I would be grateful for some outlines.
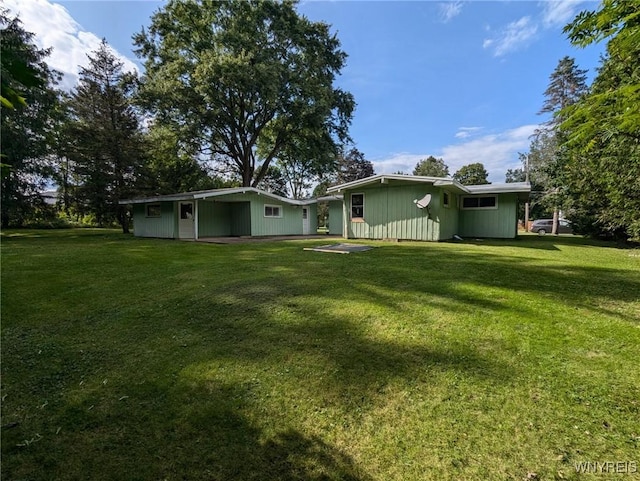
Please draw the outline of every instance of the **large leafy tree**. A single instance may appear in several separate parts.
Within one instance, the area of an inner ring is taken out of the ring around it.
[[[460,169],[453,174],[453,179],[464,185],[476,185],[489,184],[488,177],[488,173],[482,163],[473,163],[461,167]]]
[[[433,156],[430,156],[419,161],[416,165],[413,171],[413,175],[419,176],[442,177],[449,177],[449,169],[442,158],[438,159]]]
[[[72,117],[68,128],[70,143],[67,153],[73,161],[75,172],[79,179],[78,198],[83,207],[94,216],[97,224],[102,227],[116,221],[128,233],[129,218],[125,206],[119,206],[118,201],[138,193],[138,183],[145,163],[145,146],[140,129],[138,117],[132,103],[135,75],[123,71],[123,63],[116,58],[104,39],[99,48],[90,55],[88,68],[81,68],[79,86],[72,92],[68,106]]]
[[[244,186],[258,186],[277,157],[287,160],[286,150],[296,151],[294,144],[305,143],[304,154],[306,159],[338,152],[338,145],[348,138],[348,129],[355,103],[350,94],[334,86],[334,81],[344,65],[346,57],[336,36],[331,34],[327,24],[311,21],[297,14],[294,1],[257,1],[214,2],[198,0],[171,0],[152,17],[151,26],[134,37],[138,55],[145,59],[146,75],[142,95],[143,103],[155,113],[157,122],[178,127],[212,161],[223,163],[239,176]]]
[[[563,122],[560,127],[564,135],[564,146],[572,155],[565,169],[568,187],[568,195],[574,214],[574,223],[582,232],[602,236],[640,240],[640,108],[640,10],[636,1],[624,1],[604,0],[598,10],[581,12],[565,29],[574,45],[585,47],[593,43],[608,39],[605,56],[589,93],[578,102],[563,111]]]
[[[140,189],[149,194],[168,194],[233,186],[233,182],[224,180],[218,176],[214,175],[208,167],[198,160],[197,153],[190,144],[182,142],[179,132],[162,125],[152,124],[146,133],[145,138],[148,151],[148,163],[142,171]]]
[[[53,171],[49,154],[53,133],[56,127],[56,107],[58,103],[58,94],[54,88],[59,79],[59,74],[48,67],[45,61],[51,49],[38,49],[33,42],[34,35],[24,30],[18,17],[10,18],[8,10],[1,10],[0,15],[2,50],[0,59],[2,66],[2,116],[1,129],[2,151],[1,204],[1,222],[3,227],[22,225],[26,222],[41,220],[48,210],[40,194]]]
[[[372,162],[366,159],[363,153],[354,147],[347,151],[339,154],[338,161],[338,167],[337,178],[334,184],[341,184],[369,177],[375,174]]]

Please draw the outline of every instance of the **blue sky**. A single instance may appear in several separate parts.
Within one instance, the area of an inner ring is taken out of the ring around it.
[[[452,173],[463,165],[474,162],[484,162],[492,182],[503,182],[506,170],[519,166],[518,152],[526,152],[534,129],[547,118],[537,114],[543,103],[550,76],[560,59],[566,55],[575,58],[579,67],[588,70],[589,82],[595,75],[604,44],[581,49],[571,46],[561,30],[580,10],[597,8],[598,2],[573,0],[543,1],[326,1],[312,0],[299,3],[298,11],[313,20],[329,23],[349,57],[338,84],[353,94],[358,105],[352,122],[351,134],[357,147],[374,165],[376,173],[411,172],[419,159],[432,155],[443,158]],[[78,65],[86,64],[86,53],[94,51],[103,36],[123,59],[127,67],[143,71],[142,63],[133,52],[131,36],[150,24],[150,15],[164,4],[156,1],[87,1],[3,0],[6,7],[20,15],[26,29],[36,34],[38,46],[55,48],[49,63],[65,74],[64,87],[71,88],[77,79]]]

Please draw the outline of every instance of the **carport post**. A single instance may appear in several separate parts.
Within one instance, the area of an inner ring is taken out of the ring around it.
[[[195,210],[194,214],[195,220],[194,232],[195,240],[198,240],[199,236],[198,228],[199,224],[199,217],[198,208],[199,200],[195,198]]]

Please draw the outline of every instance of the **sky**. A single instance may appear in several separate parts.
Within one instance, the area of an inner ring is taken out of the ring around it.
[[[598,2],[577,0],[524,1],[384,1],[303,0],[297,6],[299,13],[314,21],[321,21],[330,25],[348,56],[346,65],[335,84],[354,95],[357,105],[350,131],[356,147],[373,163],[376,173],[412,172],[418,161],[431,155],[444,160],[452,174],[465,164],[483,162],[492,182],[504,182],[506,170],[521,167],[518,152],[527,153],[532,132],[549,117],[539,115],[551,74],[564,56],[574,57],[579,68],[586,69],[589,84],[597,73],[605,44],[593,45],[584,49],[572,46],[561,29],[582,10],[595,10]],[[128,69],[144,73],[143,60],[135,56],[132,36],[151,24],[151,15],[163,6],[163,1],[94,1],[2,0],[3,5],[22,20],[25,29],[35,34],[34,42],[41,48],[54,47],[48,64],[64,74],[62,88],[70,91],[77,83],[79,67],[87,64],[87,57],[104,37]]]

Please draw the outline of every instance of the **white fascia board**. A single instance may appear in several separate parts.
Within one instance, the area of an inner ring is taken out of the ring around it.
[[[340,194],[335,194],[337,195],[329,195],[318,197],[315,200],[318,202],[339,201],[343,201],[344,197],[344,196]]]
[[[529,193],[531,190],[531,184],[524,182],[518,183],[506,183],[494,184],[476,185],[466,186],[470,194],[480,194],[511,193]]]
[[[443,182],[447,185],[456,185],[464,190],[464,187],[459,184],[454,180],[445,178],[421,176],[414,176],[398,174],[379,174],[365,178],[332,187],[327,189],[327,193],[338,193],[348,189],[352,189],[366,185],[377,183],[387,184],[389,180],[409,182],[420,183],[426,183],[436,185],[439,183]]]
[[[221,189],[204,192],[194,195],[194,198],[199,199],[205,199],[213,197],[217,197],[234,194],[254,193],[260,196],[264,196],[283,203],[287,203],[291,205],[297,205],[301,206],[315,203],[316,199],[303,199],[305,200],[290,199],[271,193],[252,187],[237,187],[239,188]]]
[[[173,201],[178,201],[193,200],[194,196],[191,194],[177,194],[173,195],[168,195],[149,197],[146,198],[130,199],[121,200],[117,203],[120,205],[124,205],[141,204],[162,202]]]
[[[469,189],[455,180],[451,179],[441,179],[434,182],[434,186],[440,187],[447,188],[447,187],[460,193],[469,193]]]

